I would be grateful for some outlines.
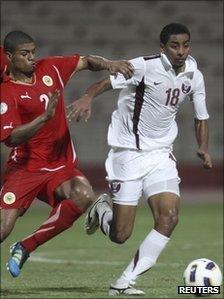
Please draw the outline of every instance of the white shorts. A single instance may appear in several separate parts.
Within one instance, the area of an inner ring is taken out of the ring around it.
[[[164,149],[165,150],[158,150],[149,152],[124,149],[112,148],[105,163],[107,174],[107,179],[109,183],[109,187],[112,194],[113,201],[118,204],[127,205],[137,205],[141,196],[147,198],[158,193],[169,192],[179,195],[179,186],[180,180],[176,166],[176,160],[173,154]]]

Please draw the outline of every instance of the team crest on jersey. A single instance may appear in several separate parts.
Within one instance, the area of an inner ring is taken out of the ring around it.
[[[10,204],[9,205],[14,203],[16,199],[16,195],[12,192],[9,192],[5,193],[5,194],[3,198],[3,200],[6,204]]]
[[[183,93],[185,94],[189,93],[191,89],[191,85],[189,81],[185,81],[182,85],[181,88]]]
[[[117,180],[113,180],[115,181],[111,181],[109,185],[110,190],[112,193],[112,194],[116,193],[120,190],[121,186],[121,182]]]
[[[44,76],[43,76],[42,80],[44,84],[48,86],[48,87],[53,85],[53,80],[50,76],[46,75]]]
[[[8,105],[6,103],[2,102],[0,104],[0,114],[2,115],[7,112],[8,109]]]

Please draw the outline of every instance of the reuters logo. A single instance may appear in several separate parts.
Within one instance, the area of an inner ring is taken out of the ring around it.
[[[43,76],[42,80],[45,85],[48,86],[52,86],[53,85],[53,81],[51,77],[47,75]]]
[[[15,194],[11,192],[7,192],[7,194],[6,192],[3,198],[3,200],[6,204],[10,204],[9,205],[14,203],[16,199],[16,195]]]

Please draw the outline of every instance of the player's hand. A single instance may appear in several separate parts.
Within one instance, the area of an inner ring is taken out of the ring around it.
[[[67,109],[67,118],[70,122],[73,118],[75,121],[79,121],[83,118],[86,121],[90,118],[91,114],[91,102],[92,98],[87,95],[85,95],[79,99],[75,101],[71,104],[66,107]]]
[[[200,149],[197,152],[198,157],[203,161],[203,167],[207,169],[211,169],[212,167],[212,160],[209,154],[209,153],[206,152]]]
[[[134,70],[133,66],[130,62],[126,61],[122,60],[124,61],[110,61],[109,63],[109,67],[108,69],[111,75],[113,75],[117,76],[118,72],[119,73],[123,74],[126,79],[127,79],[131,78],[134,72]]]
[[[52,118],[54,116],[56,108],[58,101],[58,99],[60,95],[60,90],[56,90],[53,94],[49,92],[48,94],[49,98],[49,100],[46,110],[44,114],[47,120]]]

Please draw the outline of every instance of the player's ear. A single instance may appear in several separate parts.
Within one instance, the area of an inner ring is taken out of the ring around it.
[[[7,51],[5,52],[7,57],[10,62],[11,62],[12,59],[12,55],[13,56],[11,52]]]
[[[160,49],[163,54],[165,51],[165,45],[162,43],[160,43]]]

